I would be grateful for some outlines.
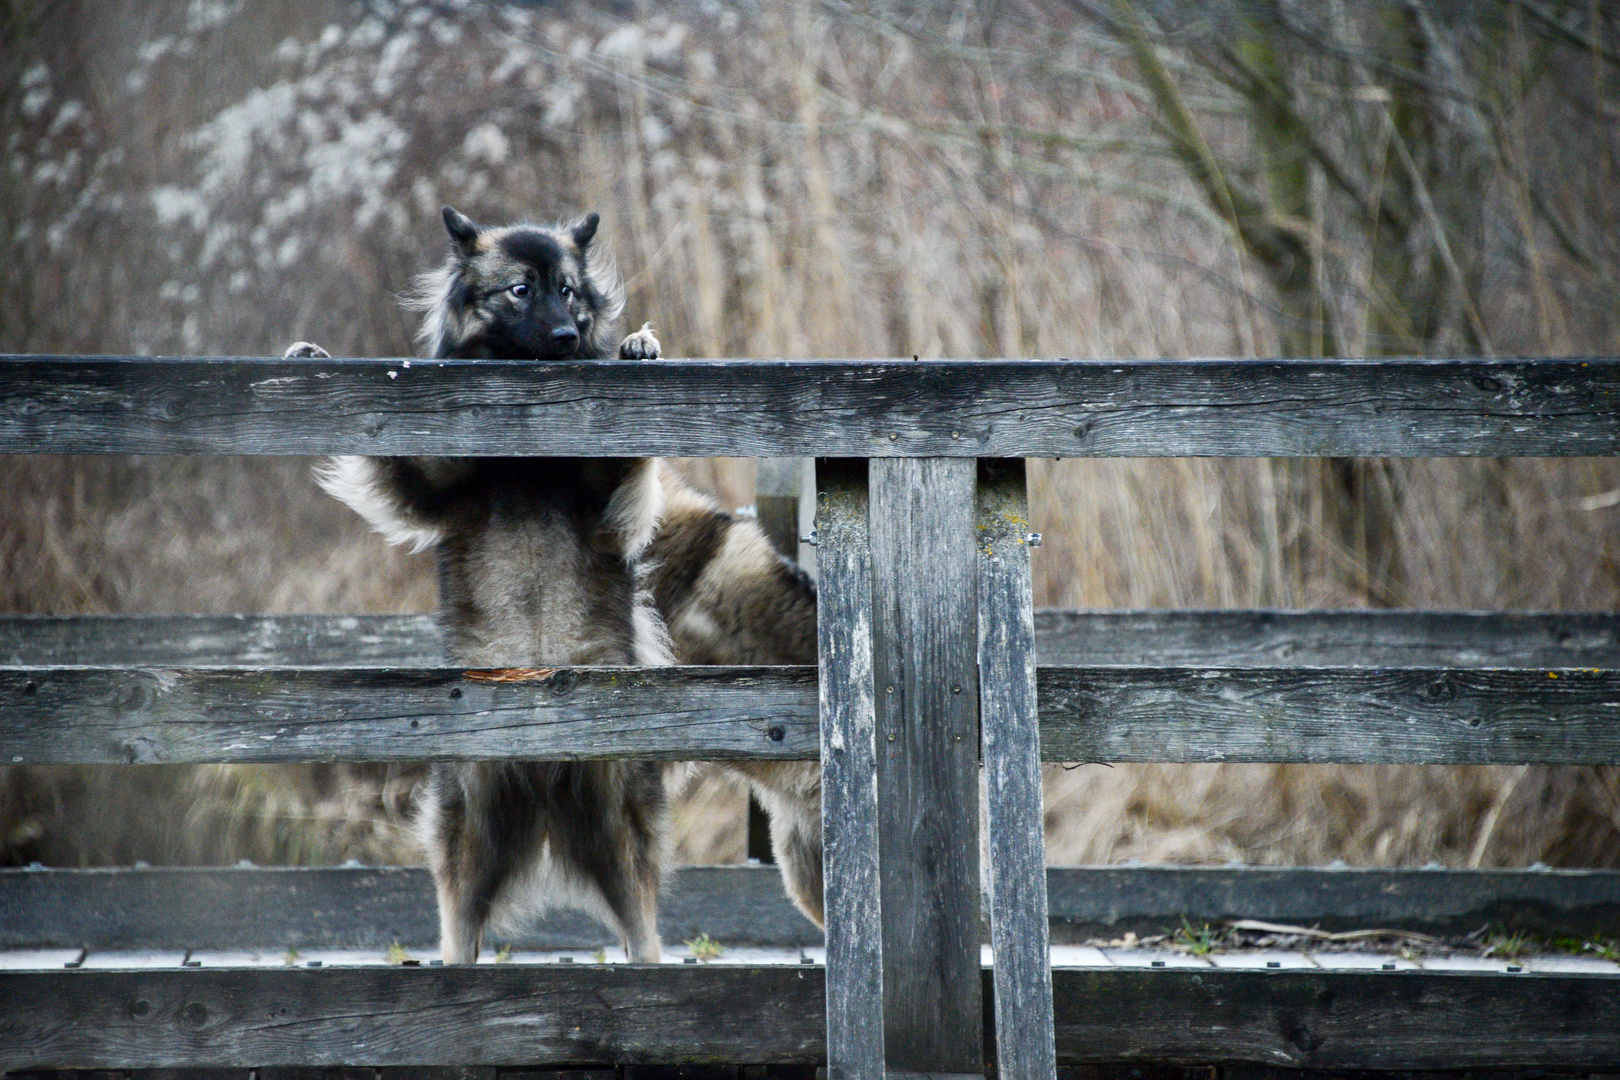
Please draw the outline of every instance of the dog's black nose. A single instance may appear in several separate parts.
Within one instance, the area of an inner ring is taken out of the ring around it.
[[[553,340],[562,350],[571,351],[578,345],[580,338],[577,328],[572,325],[562,325],[552,331]]]

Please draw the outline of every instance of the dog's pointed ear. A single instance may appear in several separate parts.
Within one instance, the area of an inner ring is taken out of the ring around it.
[[[476,245],[479,234],[479,228],[475,223],[449,205],[444,205],[441,210],[446,229],[454,246],[463,257],[471,257],[476,251]]]
[[[600,215],[593,210],[571,228],[571,235],[577,247],[583,250],[588,247],[595,235],[600,221]]]

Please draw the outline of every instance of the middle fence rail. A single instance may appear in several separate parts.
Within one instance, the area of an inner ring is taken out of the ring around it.
[[[1045,964],[1049,876],[1039,861],[1039,759],[1075,761],[1364,761],[1601,763],[1620,761],[1615,620],[1605,615],[1031,613],[1021,465],[1021,456],[1531,456],[1620,453],[1620,361],[603,361],[545,364],[459,361],[20,357],[0,361],[0,451],[17,453],[416,454],[823,456],[819,488],[822,660],[819,670],[690,668],[469,671],[439,666],[422,620],[5,621],[0,628],[0,761],[22,763],[369,760],[487,757],[823,758],[829,911],[825,991],[818,969],[210,969],[0,971],[0,1067],[147,1068],[180,1065],[826,1060],[833,1080],[898,1072],[981,1073],[992,1055],[1003,1077],[1050,1075],[1057,1061],[1240,1061],[1347,1068],[1594,1064],[1620,1056],[1614,1025],[1590,1022],[1620,1010],[1620,979],[1557,969],[1495,984],[1452,972],[1062,970]],[[980,968],[978,807],[980,758],[990,781],[992,990]],[[27,875],[0,879],[0,896],[22,897]]]
[[[500,756],[807,759],[820,756],[816,668],[572,668],[504,673],[444,667],[437,628],[424,616],[158,617],[0,620],[0,761],[15,764],[160,764],[496,758]],[[1038,612],[1034,620],[1041,757],[1049,761],[1140,762],[1287,761],[1317,763],[1582,764],[1620,761],[1620,615],[1402,612]]]

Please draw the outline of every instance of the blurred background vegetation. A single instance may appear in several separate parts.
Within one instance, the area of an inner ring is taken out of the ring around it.
[[[0,4],[0,351],[267,355],[302,337],[349,355],[409,355],[413,329],[395,296],[442,255],[441,202],[493,223],[599,211],[629,285],[628,319],[654,321],[673,356],[1177,356],[1608,355],[1620,354],[1620,14],[1597,0],[1383,0],[1379,3],[1143,0],[791,0],[564,3],[8,0]],[[1612,610],[1620,590],[1620,465],[1611,460],[1197,460],[1033,462],[1037,604],[1060,607],[1365,607]],[[384,548],[351,514],[315,491],[306,459],[0,458],[0,613],[408,612],[436,607],[430,559]],[[1620,866],[1620,779],[1612,769],[1092,765],[1047,775],[1050,860]],[[413,777],[365,767],[0,769],[0,863],[415,861],[403,829]],[[704,779],[679,803],[679,857],[694,863],[742,858],[741,796]],[[752,501],[750,462],[684,463],[731,505]]]

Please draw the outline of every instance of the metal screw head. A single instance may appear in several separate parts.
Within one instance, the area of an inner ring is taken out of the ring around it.
[[[812,546],[817,546],[819,541],[819,531],[813,528],[810,533],[803,535],[799,538],[800,542]]]
[[[1042,534],[1038,532],[1029,532],[1024,535],[1024,540],[1029,547],[1037,547],[1041,546],[1042,540]]]

